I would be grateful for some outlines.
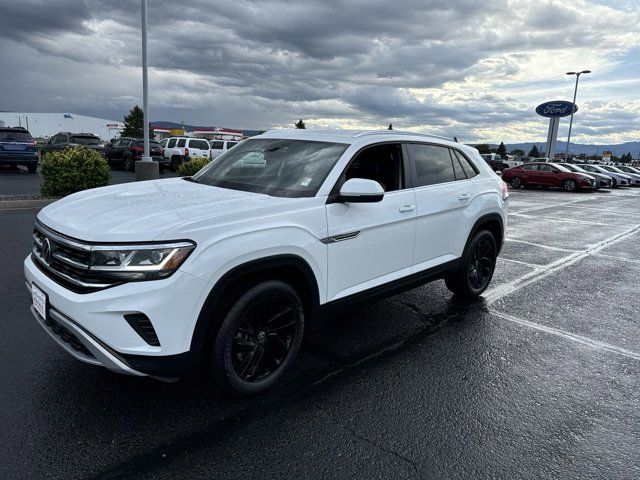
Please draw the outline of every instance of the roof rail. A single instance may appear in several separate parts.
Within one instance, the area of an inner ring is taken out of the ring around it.
[[[432,134],[418,133],[406,131],[388,130],[373,130],[371,131],[363,131],[358,133],[354,135],[354,138],[358,138],[366,136],[380,135],[391,134],[395,134],[411,136],[419,136],[442,139],[454,142],[455,139],[439,135]]]

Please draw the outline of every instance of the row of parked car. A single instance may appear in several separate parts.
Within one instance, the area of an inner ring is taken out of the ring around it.
[[[168,168],[176,170],[181,163],[192,159],[205,158],[212,159],[236,145],[239,141],[225,140],[208,140],[199,138],[183,137],[170,137],[159,142],[150,140],[150,155],[153,161],[158,161],[161,170]],[[110,165],[118,165],[129,171],[135,170],[135,161],[140,160],[144,152],[144,142],[142,138],[122,137],[111,142],[105,149],[104,154]]]
[[[596,190],[600,188],[614,188],[634,186],[640,186],[640,168],[629,166],[620,166],[589,164],[556,163],[544,162],[532,162],[503,170],[502,175],[503,180],[515,188],[542,187],[560,188],[566,191],[589,190]]]

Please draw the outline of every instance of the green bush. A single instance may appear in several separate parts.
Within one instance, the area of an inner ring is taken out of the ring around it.
[[[43,182],[39,189],[44,196],[63,196],[87,189],[109,185],[111,173],[107,162],[100,154],[85,147],[73,147],[60,151],[50,152],[45,155],[41,162],[41,173],[43,177]]]
[[[190,160],[179,165],[178,170],[178,174],[181,176],[191,176],[195,174],[210,162],[210,159],[206,158],[199,158]]]

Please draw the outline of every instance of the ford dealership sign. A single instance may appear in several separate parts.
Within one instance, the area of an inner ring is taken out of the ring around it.
[[[540,115],[545,117],[552,118],[562,117],[570,115],[578,110],[577,105],[572,109],[573,103],[566,101],[550,101],[539,105],[536,109],[536,113]]]

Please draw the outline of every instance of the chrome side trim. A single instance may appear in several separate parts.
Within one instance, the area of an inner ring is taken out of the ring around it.
[[[357,238],[361,234],[362,230],[357,231],[336,235],[329,237],[324,238],[319,241],[325,244],[330,244],[346,240]]]
[[[61,244],[70,246],[70,247],[85,251],[91,251],[91,245],[81,243],[71,239],[56,232],[43,225],[43,224],[36,220],[35,229],[40,231],[43,235],[48,237]]]

